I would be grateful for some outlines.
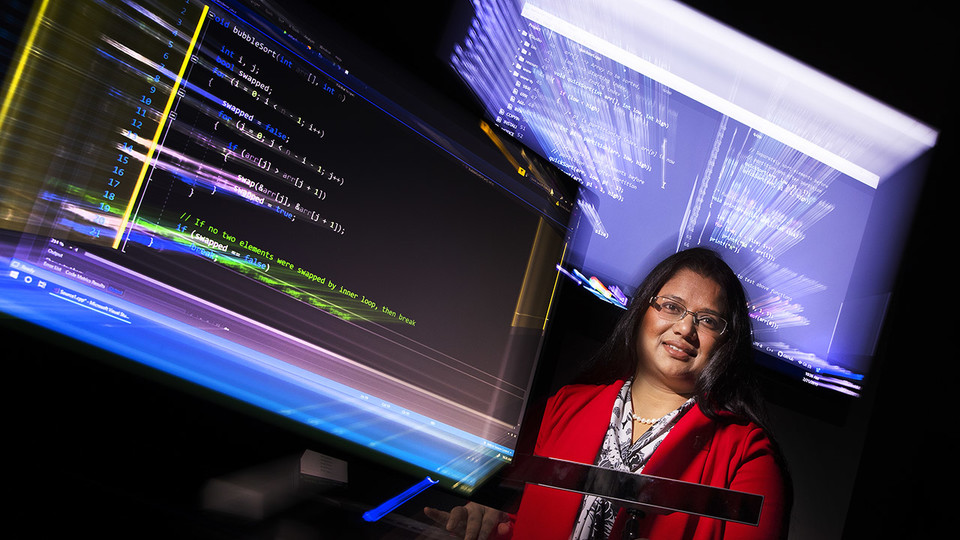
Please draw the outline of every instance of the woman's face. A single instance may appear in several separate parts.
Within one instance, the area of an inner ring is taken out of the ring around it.
[[[715,347],[722,338],[695,326],[692,314],[687,314],[679,321],[674,322],[662,319],[657,309],[650,307],[646,311],[642,319],[637,336],[638,366],[637,377],[681,395],[690,396],[694,391],[696,381],[706,365]],[[682,269],[666,282],[657,295],[681,302],[691,312],[709,312],[725,317],[727,316],[720,287],[716,282],[688,269]]]

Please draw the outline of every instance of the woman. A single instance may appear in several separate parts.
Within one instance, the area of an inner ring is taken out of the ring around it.
[[[678,513],[644,516],[636,525],[635,538],[704,539],[737,538],[775,539],[785,537],[790,503],[788,479],[777,449],[763,428],[762,402],[752,377],[752,341],[745,294],[735,274],[714,251],[696,247],[668,257],[652,271],[634,293],[630,307],[597,357],[590,383],[566,386],[548,401],[534,452],[540,455],[764,495],[760,524],[756,527]],[[468,538],[511,537],[515,539],[620,538],[628,516],[602,499],[528,484],[516,516],[471,503],[447,513],[427,508],[428,515]]]

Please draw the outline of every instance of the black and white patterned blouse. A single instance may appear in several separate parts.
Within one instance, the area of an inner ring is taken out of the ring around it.
[[[662,417],[633,444],[633,426],[632,402],[630,392],[632,381],[626,381],[615,400],[610,423],[595,464],[601,467],[627,472],[640,473],[650,457],[675,424],[694,403],[694,397],[688,400],[677,409]],[[576,540],[586,540],[609,537],[618,509],[605,499],[590,495],[585,495],[571,539]]]

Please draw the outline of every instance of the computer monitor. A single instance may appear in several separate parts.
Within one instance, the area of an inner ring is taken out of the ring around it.
[[[472,3],[471,23],[451,48],[449,65],[471,89],[493,123],[579,181],[593,198],[578,203],[591,225],[577,230],[563,268],[574,278],[593,287],[601,298],[622,306],[645,274],[664,256],[687,247],[707,246],[719,251],[741,278],[749,297],[759,362],[812,385],[859,397],[872,363],[930,153],[938,138],[937,130],[678,2],[663,0],[636,2],[566,2],[558,0],[497,0]]]
[[[66,2],[38,1],[24,11],[18,44],[7,64],[0,117],[0,309],[5,317],[24,321],[127,359],[133,365],[182,380],[297,425],[307,431],[374,454],[399,467],[427,474],[460,493],[470,493],[513,456],[557,277],[575,194],[567,179],[550,169],[516,162],[510,140],[499,141],[478,122],[459,122],[461,111],[428,94],[412,95],[407,86],[371,86],[361,74],[381,71],[374,56],[337,54],[349,44],[313,25],[306,32],[295,17],[269,2],[173,0]]]

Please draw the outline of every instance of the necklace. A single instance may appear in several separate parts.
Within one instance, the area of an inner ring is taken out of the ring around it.
[[[642,424],[652,425],[659,421],[663,416],[656,418],[647,418],[636,416],[631,413],[632,418],[633,422],[636,422]]]

